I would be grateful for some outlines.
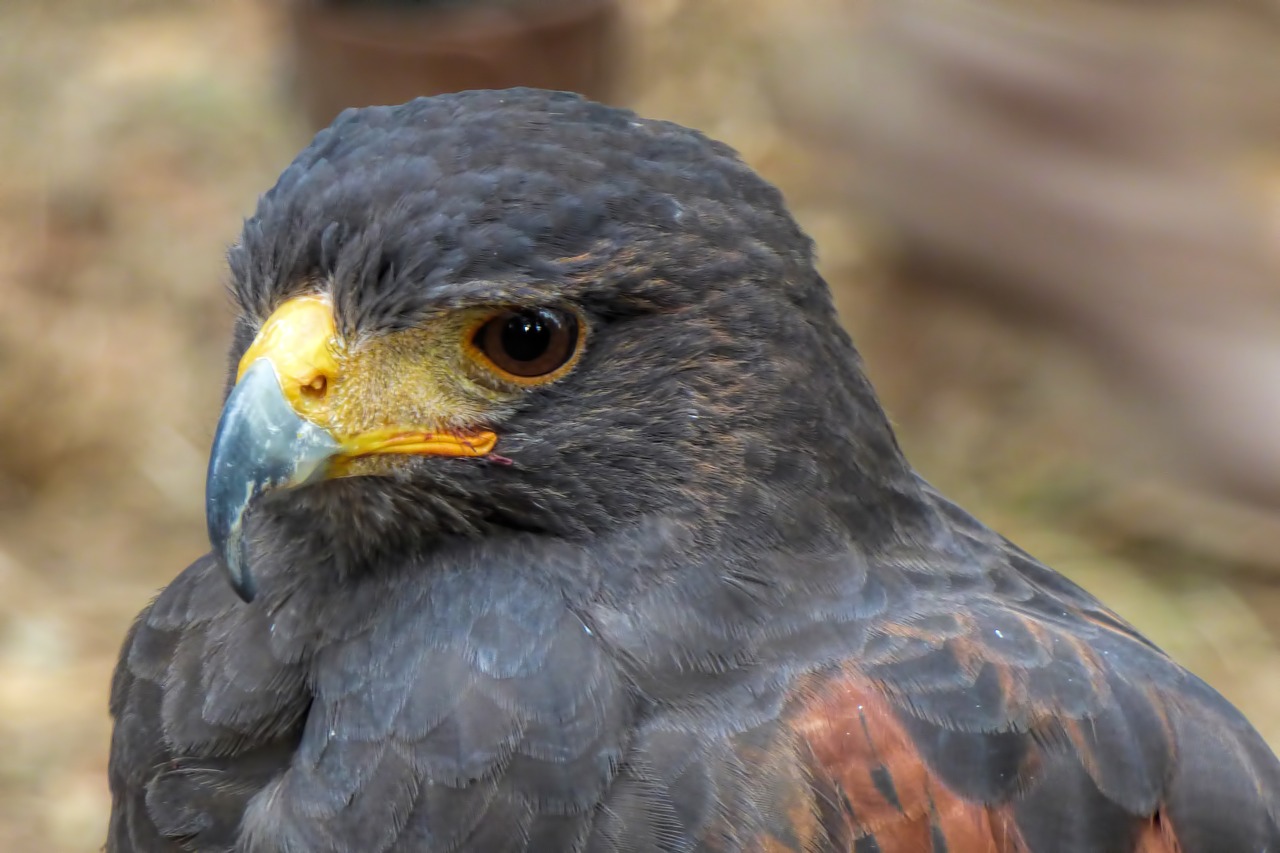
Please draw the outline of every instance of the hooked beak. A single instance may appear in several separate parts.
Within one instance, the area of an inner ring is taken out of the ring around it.
[[[244,601],[251,601],[256,592],[252,575],[248,572],[244,523],[249,504],[266,490],[299,486],[320,475],[341,446],[330,433],[299,416],[287,402],[271,361],[259,358],[246,371],[228,397],[219,422],[209,464],[206,491],[206,510],[209,538],[215,553],[220,556],[233,588]]]
[[[327,392],[341,380],[341,345],[336,334],[331,303],[326,296],[311,295],[293,298],[275,310],[241,360],[236,383],[225,404],[215,434],[206,481],[206,515],[210,544],[226,571],[232,587],[243,600],[251,601],[256,593],[244,523],[254,502],[267,491],[290,488],[341,474],[341,461],[377,454],[401,454],[463,457],[486,456],[498,441],[493,432],[455,433],[397,424],[347,434],[332,421]]]

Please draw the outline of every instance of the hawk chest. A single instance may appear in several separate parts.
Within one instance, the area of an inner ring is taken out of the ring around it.
[[[310,664],[311,705],[289,765],[249,803],[242,829],[245,849],[369,850],[508,849],[501,839],[544,838],[524,849],[573,849],[621,766],[635,709],[620,672],[589,628],[555,595],[533,584],[481,585],[443,576],[413,592],[387,596],[358,624],[336,616],[318,642]]]

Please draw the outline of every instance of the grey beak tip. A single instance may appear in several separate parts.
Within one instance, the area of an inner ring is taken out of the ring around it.
[[[222,536],[222,529],[215,531],[214,524],[210,523],[210,537],[215,553],[227,576],[230,585],[239,598],[247,603],[252,602],[257,592],[256,580],[247,565],[247,551],[243,542],[243,524],[246,510],[242,510],[237,518],[232,521],[226,535]]]
[[[262,359],[255,362],[236,385],[226,401],[214,440],[206,481],[206,517],[210,543],[238,596],[248,603],[258,593],[245,541],[245,523],[251,507],[265,491],[301,485],[317,474],[339,446],[328,433],[296,414],[284,396],[271,362]]]
[[[252,603],[257,596],[257,587],[255,579],[252,573],[243,570],[237,574],[228,570],[231,574],[230,583],[233,590],[244,603]]]
[[[261,490],[252,480],[244,483],[238,475],[244,473],[239,465],[229,464],[220,442],[215,440],[215,450],[209,471],[206,492],[206,516],[209,538],[213,552],[223,569],[232,588],[243,601],[250,602],[256,594],[256,584],[249,568],[244,540],[244,527],[251,504]],[[219,463],[231,469],[222,476],[218,476]],[[219,429],[219,439],[223,431]]]

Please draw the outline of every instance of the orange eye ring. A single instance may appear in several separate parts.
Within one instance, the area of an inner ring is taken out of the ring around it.
[[[470,332],[469,347],[483,364],[505,381],[528,386],[544,384],[560,377],[571,368],[579,353],[583,324],[577,314],[567,310],[542,307],[504,309],[488,317]]]

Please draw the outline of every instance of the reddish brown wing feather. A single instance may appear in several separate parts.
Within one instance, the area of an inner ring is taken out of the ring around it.
[[[931,773],[887,698],[856,673],[845,671],[818,683],[807,701],[798,709],[789,721],[809,755],[811,776],[825,819],[827,834],[837,849],[873,849],[885,853],[947,850],[953,853],[1002,853],[1019,849],[1004,817],[980,804],[960,798]]]
[[[1038,850],[1019,829],[1011,803],[985,804],[956,792],[930,769],[903,721],[902,714],[879,688],[855,670],[847,667],[810,685],[788,721],[806,755],[817,807],[830,850],[883,853],[1034,853]],[[1136,817],[1126,848],[1138,853],[1177,853],[1177,843],[1157,813],[1144,820]],[[1032,751],[1024,759],[1023,773],[1033,778],[1044,756]]]

